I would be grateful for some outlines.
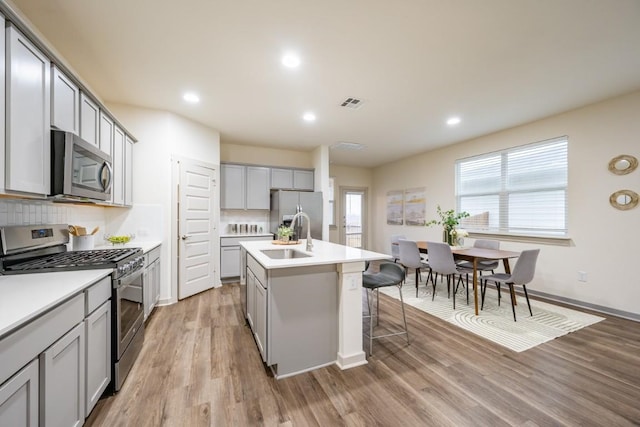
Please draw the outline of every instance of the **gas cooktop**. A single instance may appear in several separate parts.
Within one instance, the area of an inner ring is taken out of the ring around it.
[[[121,249],[109,249],[65,252],[52,255],[47,255],[5,267],[7,271],[21,271],[47,269],[61,270],[65,269],[68,270],[82,268],[87,269],[108,268],[112,268],[119,262],[141,251],[137,248],[126,248]]]

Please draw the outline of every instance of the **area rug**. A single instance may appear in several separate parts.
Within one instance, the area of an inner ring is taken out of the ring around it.
[[[498,307],[497,289],[492,283],[488,285],[483,309],[476,317],[474,310],[472,285],[469,294],[469,305],[466,304],[466,293],[461,285],[456,296],[456,309],[453,311],[452,300],[447,297],[446,282],[438,282],[434,302],[431,293],[431,282],[428,289],[421,282],[417,299],[414,282],[407,280],[402,289],[405,303],[491,341],[517,352],[522,352],[543,343],[604,320],[604,318],[536,300],[530,299],[533,315],[529,314],[525,298],[518,295],[516,310],[517,322],[514,322],[507,286],[503,286],[501,303]],[[399,300],[398,287],[380,288],[380,292]],[[478,302],[480,307],[480,289],[478,289]]]

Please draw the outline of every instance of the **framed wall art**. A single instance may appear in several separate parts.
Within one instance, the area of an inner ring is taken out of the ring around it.
[[[392,225],[403,225],[403,193],[400,189],[396,191],[391,191],[387,192],[387,204],[386,208],[387,218],[387,224]]]
[[[426,202],[425,187],[420,188],[406,189],[404,192],[405,218],[406,225],[424,226],[426,222]]]

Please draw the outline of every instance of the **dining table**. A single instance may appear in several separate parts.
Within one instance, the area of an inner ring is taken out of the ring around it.
[[[452,252],[454,259],[468,261],[473,264],[473,290],[475,309],[475,314],[479,315],[478,302],[478,295],[477,291],[478,285],[478,262],[488,260],[490,261],[502,260],[505,273],[510,274],[510,270],[509,259],[520,257],[520,252],[484,248],[468,247],[452,247]],[[424,241],[417,241],[417,246],[421,253],[428,253],[428,242]]]

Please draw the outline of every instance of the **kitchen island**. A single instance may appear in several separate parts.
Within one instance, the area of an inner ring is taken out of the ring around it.
[[[277,245],[272,241],[253,241],[240,243],[246,252],[246,308],[245,313],[263,360],[272,370],[276,378],[282,378],[336,363],[343,370],[367,363],[362,341],[362,273],[366,261],[390,259],[389,255],[353,248],[314,239],[312,251],[306,251],[306,241],[302,239],[298,245]]]

